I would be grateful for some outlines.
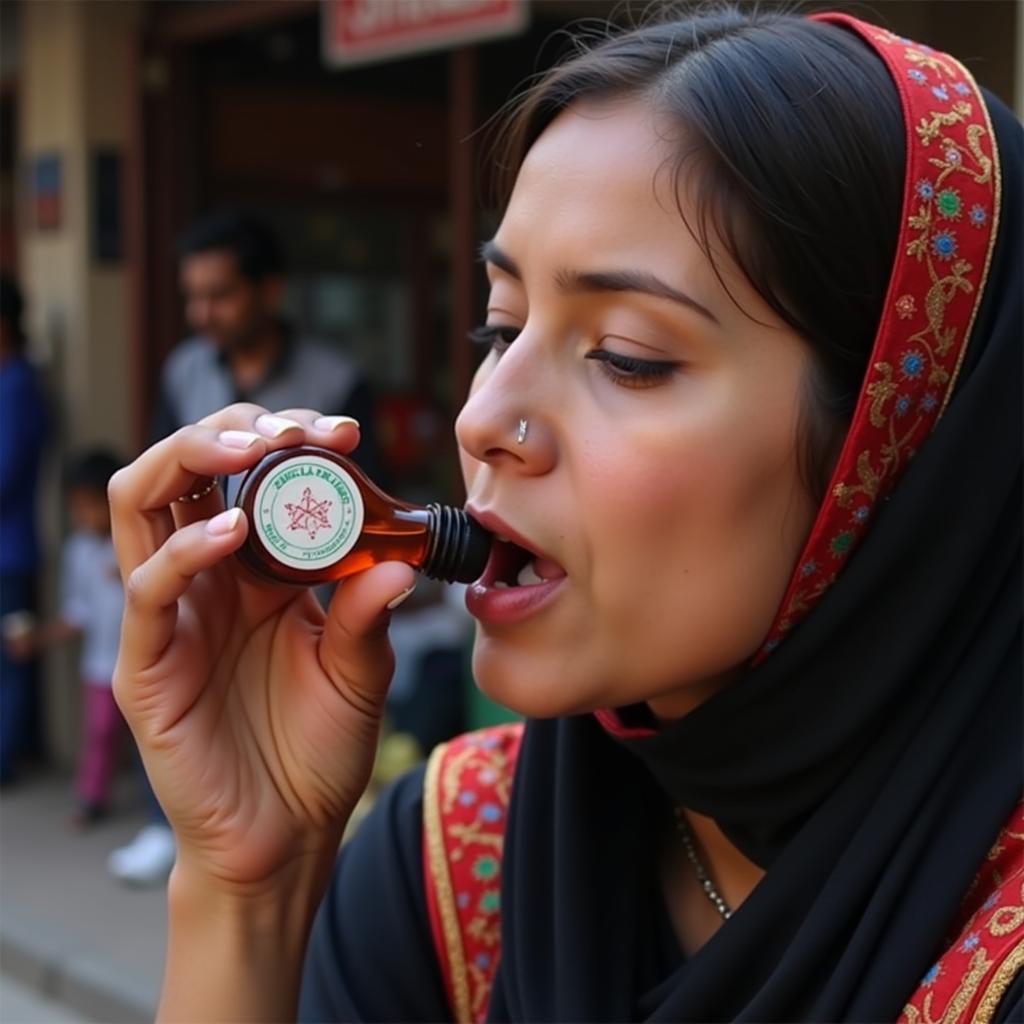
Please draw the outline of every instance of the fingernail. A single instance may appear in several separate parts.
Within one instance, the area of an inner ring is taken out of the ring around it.
[[[233,508],[220,513],[209,520],[206,525],[206,530],[209,535],[220,536],[233,532],[239,521],[242,511],[238,508]]]
[[[259,435],[254,433],[236,430],[227,430],[220,433],[218,439],[221,444],[227,447],[235,449],[247,449],[261,439]]]
[[[412,594],[415,589],[415,583],[414,585],[403,591],[390,601],[386,606],[388,610],[392,611],[399,607]]]
[[[318,431],[327,432],[332,432],[343,426],[348,425],[360,426],[359,421],[349,416],[323,416],[314,421],[314,426]]]
[[[276,438],[288,430],[297,428],[301,429],[301,424],[288,418],[265,414],[257,418],[255,425],[256,429],[263,435],[270,438]]]

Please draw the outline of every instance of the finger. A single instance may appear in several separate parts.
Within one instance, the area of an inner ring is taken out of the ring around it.
[[[342,454],[348,454],[358,446],[360,438],[360,423],[350,416],[336,415],[323,415],[318,410],[299,408],[279,411],[276,415],[299,422],[304,428],[308,443],[330,448]]]
[[[233,429],[220,430],[194,425],[183,428],[146,451],[131,464],[114,475],[108,488],[114,546],[124,580],[159,550],[175,531],[176,525],[171,507],[178,497],[196,486],[196,480],[243,472],[256,463],[267,449],[266,440],[254,432]],[[197,512],[217,512],[221,499],[212,494],[201,502]]]
[[[328,609],[320,655],[321,664],[336,685],[354,705],[368,711],[375,711],[383,702],[393,669],[393,655],[387,639],[387,629],[391,610],[401,598],[408,596],[415,584],[415,572],[407,565],[395,561],[380,564],[345,581],[337,589]]]
[[[158,662],[173,637],[178,617],[178,602],[198,574],[216,565],[240,547],[247,533],[248,525],[242,509],[230,509],[204,523],[195,523],[176,532],[151,558],[137,566],[126,579],[124,612],[115,684],[119,704],[128,715],[138,702],[148,696],[135,684],[137,677]]]

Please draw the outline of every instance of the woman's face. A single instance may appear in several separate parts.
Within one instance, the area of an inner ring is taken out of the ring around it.
[[[806,345],[772,313],[743,278],[720,262],[730,289],[749,317],[733,302],[679,216],[667,163],[673,153],[646,106],[637,102],[569,109],[558,117],[529,151],[496,238],[485,247],[490,288],[486,323],[501,333],[479,370],[456,427],[470,508],[487,525],[540,556],[521,573],[527,555],[501,545],[467,602],[479,621],[473,665],[480,687],[495,700],[531,716],[546,717],[646,701],[661,718],[679,717],[729,681],[765,638],[816,510],[798,477],[796,436],[803,381],[810,362]]]

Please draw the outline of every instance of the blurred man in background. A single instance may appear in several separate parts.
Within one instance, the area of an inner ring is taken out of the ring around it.
[[[357,462],[377,481],[382,468],[373,431],[374,405],[368,382],[345,352],[298,334],[282,315],[286,268],[281,242],[266,224],[247,214],[224,210],[200,220],[187,230],[180,243],[180,277],[188,323],[195,332],[170,354],[162,374],[159,406],[154,424],[154,441],[233,402],[248,401],[275,412],[296,406],[314,408],[328,415],[349,415],[361,421],[364,436],[356,455]]]

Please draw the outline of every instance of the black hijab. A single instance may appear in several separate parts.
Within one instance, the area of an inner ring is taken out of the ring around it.
[[[1021,625],[1022,130],[1001,102],[986,96],[1000,151],[1002,176],[1000,224],[984,291],[951,403],[888,499],[882,503],[856,554],[806,619],[737,684],[659,732],[630,738],[612,735],[592,716],[529,723],[519,761],[504,855],[502,958],[489,1011],[492,1020],[541,1021],[894,1020],[944,946],[943,938],[980,863],[1022,793]],[[740,849],[768,872],[749,898],[696,955],[687,960],[673,947],[654,879],[656,844],[673,804],[711,816]]]

